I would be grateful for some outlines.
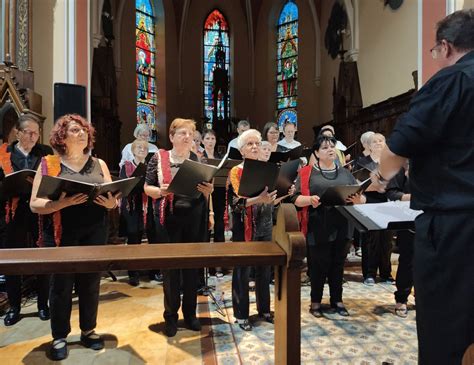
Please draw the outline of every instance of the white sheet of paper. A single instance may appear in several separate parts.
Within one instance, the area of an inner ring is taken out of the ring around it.
[[[409,209],[410,201],[389,201],[391,202],[382,203],[362,204],[354,205],[354,209],[364,216],[368,217],[371,220],[378,226],[383,229],[387,229],[389,222],[409,222],[414,220],[419,214],[424,213],[421,211]]]

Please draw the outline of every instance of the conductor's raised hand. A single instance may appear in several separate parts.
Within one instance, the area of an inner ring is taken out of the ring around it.
[[[121,195],[120,191],[114,195],[110,192],[109,193],[108,191],[107,196],[99,195],[94,199],[94,203],[98,205],[102,206],[107,209],[112,209],[116,207],[117,207],[117,199],[119,199]]]

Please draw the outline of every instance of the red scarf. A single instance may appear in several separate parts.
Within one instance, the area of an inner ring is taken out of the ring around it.
[[[300,181],[301,195],[304,196],[310,196],[310,189],[309,185],[312,168],[313,167],[308,165],[300,169],[299,173],[300,177]],[[300,231],[306,236],[308,229],[309,206],[305,206],[298,212],[298,216],[300,224]]]
[[[164,184],[170,184],[172,180],[171,166],[170,161],[170,151],[160,149],[157,153],[158,160],[157,163],[157,174],[159,185],[161,186]],[[164,225],[165,221],[166,209],[169,203],[171,214],[173,211],[173,206],[174,194],[168,194],[164,197],[162,197],[159,203],[160,211],[160,224]]]

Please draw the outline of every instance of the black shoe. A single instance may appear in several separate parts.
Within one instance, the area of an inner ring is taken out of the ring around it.
[[[247,319],[240,323],[237,320],[236,323],[238,323],[240,328],[245,331],[252,331],[253,327],[249,321],[248,319]]]
[[[40,309],[38,310],[38,314],[39,318],[43,321],[46,321],[50,319],[50,312],[49,308],[44,308],[46,309]]]
[[[177,324],[173,321],[165,321],[165,327],[164,332],[167,337],[173,337],[176,335],[177,331]]]
[[[265,321],[271,324],[274,324],[274,316],[270,314],[264,315],[266,314],[259,314],[259,317],[263,319]]]
[[[319,308],[315,309],[310,308],[309,312],[315,317],[318,318],[322,318],[323,316],[322,307],[320,306]]]
[[[20,310],[18,309],[10,309],[7,313],[4,319],[4,322],[5,326],[11,326],[17,323],[20,319]]]
[[[80,340],[84,346],[85,347],[95,350],[100,350],[104,348],[104,342],[103,338],[95,333],[95,331],[93,331],[87,335],[85,335],[81,334]]]
[[[346,308],[343,306],[333,305],[332,308],[335,312],[344,317],[346,317],[350,316],[350,315]]]
[[[50,355],[52,360],[57,361],[63,360],[67,358],[68,356],[67,342],[65,340],[61,340],[55,345],[57,346],[52,345],[50,351]],[[60,347],[56,347],[60,344],[64,344],[64,345]]]
[[[137,275],[132,275],[134,276],[129,276],[129,281],[128,279],[129,285],[134,286],[138,286],[140,283],[139,276]]]
[[[185,327],[193,331],[200,331],[202,327],[199,321],[195,316],[194,318],[186,319],[185,320]]]
[[[158,282],[161,283],[163,282],[163,275],[160,273],[156,273],[158,274],[154,274],[150,275],[150,280],[153,280]]]

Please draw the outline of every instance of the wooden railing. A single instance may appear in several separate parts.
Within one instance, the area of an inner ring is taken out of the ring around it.
[[[305,239],[299,228],[295,207],[289,204],[282,204],[279,210],[273,240],[268,242],[238,242],[213,244],[209,243],[158,244],[154,245],[147,244],[129,246],[123,245],[115,245],[27,249],[10,249],[0,250],[0,274],[17,274],[75,273],[120,270],[142,270],[160,268],[164,269],[179,268],[194,268],[223,266],[227,267],[261,265],[275,265],[275,347],[274,351],[276,364],[300,364],[301,305],[300,298],[300,277],[302,262],[305,255]]]

